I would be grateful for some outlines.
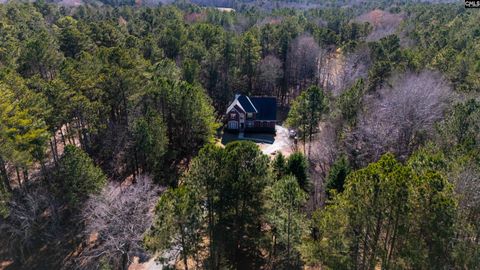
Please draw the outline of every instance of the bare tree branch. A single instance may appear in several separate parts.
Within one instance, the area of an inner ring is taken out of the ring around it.
[[[47,190],[41,186],[30,186],[28,192],[20,191],[16,192],[9,204],[10,212],[8,217],[4,220],[0,220],[1,239],[0,243],[9,247],[8,249],[15,254],[11,255],[18,257],[22,262],[30,252],[35,248],[38,243],[47,243],[58,238],[60,217],[59,216],[59,205]]]
[[[142,176],[138,178],[136,183],[126,186],[118,186],[111,183],[98,195],[92,196],[86,203],[81,215],[86,225],[84,233],[86,239],[96,239],[89,242],[87,247],[79,256],[78,262],[79,262],[78,268],[83,269],[97,269],[101,259],[108,263],[116,269],[125,269],[131,263],[133,256],[138,256],[142,259],[146,259],[147,255],[142,245],[143,236],[152,223],[153,212],[153,208],[159,196],[161,189],[153,184],[150,177]]]
[[[338,155],[337,134],[335,124],[329,121],[320,123],[319,132],[311,146],[311,152],[309,156],[310,170],[310,176],[313,186],[313,194],[310,198],[307,206],[309,211],[312,211],[323,205],[325,201],[325,196],[324,183],[330,167],[334,162]]]
[[[357,127],[347,138],[347,148],[360,167],[372,161],[377,160],[384,152],[391,152],[401,159],[405,159],[432,133],[433,125],[442,118],[444,112],[453,96],[451,88],[440,74],[429,71],[424,71],[418,74],[414,73],[407,73],[393,79],[391,87],[384,87],[376,93],[366,97],[364,110],[359,116]]]
[[[307,82],[314,79],[317,69],[317,59],[319,55],[320,49],[317,43],[313,37],[307,35],[303,35],[296,38],[292,43],[289,49],[286,63],[287,67],[287,71],[289,75],[289,84],[293,86],[297,86],[301,88],[307,85]],[[298,93],[294,93],[294,96],[298,95]]]

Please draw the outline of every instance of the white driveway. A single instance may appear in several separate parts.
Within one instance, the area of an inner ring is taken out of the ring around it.
[[[262,143],[258,143],[259,146],[261,150],[264,154],[271,155],[274,153],[276,153],[280,152],[286,156],[290,155],[293,151],[293,141],[289,136],[289,132],[287,128],[277,125],[276,126],[276,135],[273,144]]]

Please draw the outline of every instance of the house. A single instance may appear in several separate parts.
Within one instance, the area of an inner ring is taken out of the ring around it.
[[[275,133],[276,117],[277,103],[275,97],[251,97],[244,95],[236,94],[234,99],[228,107],[226,113],[226,124],[227,130],[235,132],[264,132]]]

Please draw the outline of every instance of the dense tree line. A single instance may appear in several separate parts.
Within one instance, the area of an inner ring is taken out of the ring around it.
[[[142,261],[152,256],[178,262],[176,267],[202,269],[298,269],[305,266],[319,266],[326,269],[428,269],[451,268],[474,269],[480,267],[480,198],[480,106],[478,92],[480,88],[479,14],[455,4],[433,4],[379,0],[364,6],[362,1],[328,1],[317,6],[309,1],[287,4],[228,2],[238,10],[227,12],[180,1],[170,5],[132,7],[134,1],[101,1],[110,5],[101,6],[94,2],[70,8],[40,1],[0,4],[0,255],[10,258],[15,269],[74,269],[127,269],[136,256]],[[288,117],[279,119],[295,131],[302,146],[287,157],[279,154],[270,159],[252,142],[235,142],[218,147],[215,135],[229,100],[237,93],[274,96]],[[387,33],[376,32],[376,18],[368,19],[375,7],[390,15],[397,14],[402,22]]]
[[[173,247],[179,247],[184,267],[188,268],[188,259],[192,257],[199,267],[205,267],[209,269],[223,269],[227,267],[233,267],[237,269],[258,268],[262,265],[273,267],[287,267],[300,265],[298,252],[295,248],[300,241],[306,227],[305,216],[300,212],[308,194],[302,189],[308,187],[308,179],[303,179],[307,172],[306,161],[302,154],[291,155],[287,160],[282,155],[270,163],[267,156],[262,154],[256,145],[250,142],[233,142],[222,148],[208,144],[192,162],[191,167],[182,180],[182,185],[163,194],[156,207],[156,220],[146,240],[147,247],[155,251],[167,251]],[[208,249],[208,258],[202,258],[202,249]],[[202,242],[203,237],[209,237],[208,248]],[[271,230],[265,231],[264,226],[270,226]],[[268,251],[268,257],[261,253]]]

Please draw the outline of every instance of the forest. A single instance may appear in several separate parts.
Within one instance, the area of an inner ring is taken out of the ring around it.
[[[120,0],[40,1],[5,1],[0,8],[0,269],[124,269],[306,269],[480,269],[480,9],[466,9],[463,2],[396,0],[364,1],[357,0],[303,1],[124,1]],[[222,144],[225,110],[236,94],[277,97],[277,123],[299,134],[288,153],[265,154],[256,142],[242,140]]]

